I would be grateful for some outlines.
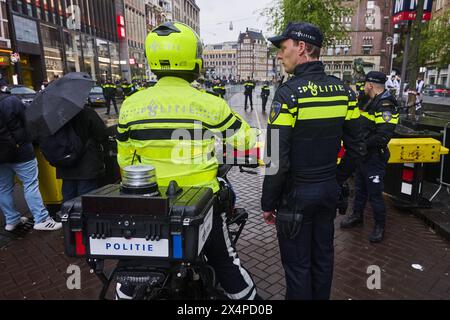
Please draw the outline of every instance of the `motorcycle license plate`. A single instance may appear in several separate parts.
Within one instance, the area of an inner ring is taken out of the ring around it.
[[[158,241],[148,241],[142,238],[135,238],[129,239],[112,237],[105,239],[89,239],[90,245],[90,255],[109,256],[152,257],[169,257],[169,239],[162,239]]]

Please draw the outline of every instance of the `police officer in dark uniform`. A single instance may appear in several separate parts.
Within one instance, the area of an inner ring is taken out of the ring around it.
[[[130,95],[133,90],[133,84],[130,84],[126,79],[122,81],[121,88],[123,93],[123,97],[124,99]]]
[[[386,76],[383,72],[372,71],[367,74],[365,85],[365,94],[371,99],[365,110],[362,110],[362,126],[368,153],[364,160],[357,169],[355,177],[355,196],[352,216],[341,222],[341,228],[351,228],[362,224],[364,211],[367,199],[372,206],[375,222],[373,231],[369,239],[371,242],[381,242],[383,238],[386,216],[386,209],[382,193],[384,188],[383,181],[387,164],[389,157],[388,143],[393,136],[399,115],[397,109],[397,101],[388,90],[385,89]]]
[[[112,83],[111,79],[108,79],[106,83],[102,86],[103,90],[103,94],[105,98],[105,102],[107,110],[106,115],[110,115],[110,109],[111,103],[112,101],[116,114],[118,114],[118,110],[115,95],[116,97],[116,85]]]
[[[269,83],[267,80],[261,90],[262,105],[262,109],[264,113],[266,110],[266,106],[268,99],[268,98],[270,95],[270,90]]]
[[[276,47],[280,48],[277,58],[281,60],[286,72],[294,75],[290,80],[280,86],[274,96],[269,117],[267,141],[268,166],[263,186],[262,201],[263,216],[267,224],[276,224],[278,238],[282,263],[285,271],[287,288],[286,299],[329,299],[332,279],[334,254],[333,237],[339,188],[353,171],[364,150],[359,123],[360,114],[355,101],[349,102],[349,92],[338,78],[325,75],[323,63],[319,61],[323,38],[321,31],[315,26],[308,23],[290,23],[282,35],[269,39]],[[337,159],[341,144],[342,139],[347,152],[337,168]],[[278,158],[272,150],[280,149]]]
[[[361,110],[363,110],[370,100],[370,96],[369,98],[365,93],[364,86],[365,88],[365,82],[363,81],[357,81],[355,84],[356,89],[356,93],[358,104],[358,108]]]
[[[248,76],[248,79],[244,84],[245,105],[245,109],[246,111],[248,107],[247,103],[248,99],[250,102],[251,110],[253,110],[253,101],[252,99],[253,95],[253,91],[255,88],[255,84]]]
[[[223,84],[221,80],[217,80],[216,84],[213,88],[213,90],[219,97],[224,98],[226,93],[225,85]]]

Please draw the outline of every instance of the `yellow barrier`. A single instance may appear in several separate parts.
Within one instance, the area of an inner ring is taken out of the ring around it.
[[[57,205],[61,204],[63,199],[62,194],[62,180],[56,178],[56,169],[48,163],[41,152],[39,147],[35,147],[35,152],[38,163],[39,176],[38,174],[40,192],[42,196],[44,204],[49,205]]]
[[[391,139],[388,145],[390,156],[389,163],[427,163],[440,162],[441,156],[449,153],[449,149],[442,146],[441,142],[432,138],[399,138],[397,139]]]

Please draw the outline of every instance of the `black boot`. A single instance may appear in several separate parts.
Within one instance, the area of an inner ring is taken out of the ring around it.
[[[372,233],[369,238],[369,241],[373,243],[378,243],[382,241],[384,233],[384,224],[376,222]]]
[[[357,226],[361,226],[363,223],[363,215],[360,213],[355,213],[355,212],[346,219],[341,222],[340,227],[344,229],[352,228]]]

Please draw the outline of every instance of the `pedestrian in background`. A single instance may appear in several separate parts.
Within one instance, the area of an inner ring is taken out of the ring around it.
[[[353,171],[364,150],[361,140],[361,134],[359,122],[360,113],[356,105],[356,97],[351,95],[339,78],[327,76],[323,63],[319,60],[323,39],[322,32],[314,24],[302,23],[289,23],[282,35],[269,39],[279,50],[277,57],[282,63],[287,73],[294,75],[291,79],[280,86],[275,93],[269,117],[266,147],[271,161],[264,180],[261,203],[265,222],[276,225],[281,257],[286,277],[286,299],[320,300],[329,299],[332,281],[334,257],[334,222],[341,186]],[[337,159],[341,146],[341,139],[347,151],[337,170]],[[274,147],[279,149],[279,159],[271,158],[270,150]],[[272,131],[278,131],[279,141],[272,141]]]
[[[72,125],[75,133],[79,138],[83,147],[83,151],[75,165],[66,167],[66,166],[56,167],[56,174],[58,179],[62,179],[62,193],[64,202],[92,191],[98,188],[98,179],[105,173],[104,150],[104,145],[108,137],[105,124],[96,111],[87,105],[85,105],[82,111],[75,116],[67,125]]]
[[[29,219],[21,216],[14,206],[14,195],[15,175],[22,182],[24,190],[24,195],[29,209],[34,218],[35,223],[33,228],[36,230],[59,230],[63,225],[54,221],[49,215],[48,211],[44,205],[39,189],[38,172],[38,166],[33,147],[30,139],[25,127],[25,105],[16,97],[8,93],[4,84],[1,89],[0,98],[0,208],[6,219],[5,231],[14,231],[19,224],[25,224]]]

